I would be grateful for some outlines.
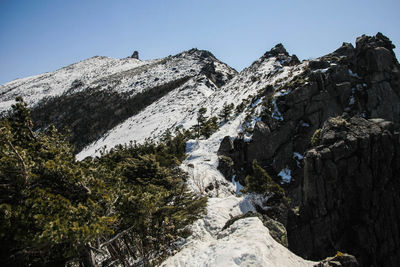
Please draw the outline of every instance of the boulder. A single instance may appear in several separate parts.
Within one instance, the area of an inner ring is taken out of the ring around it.
[[[231,181],[232,179],[232,175],[234,174],[234,170],[233,166],[234,164],[233,160],[229,157],[227,156],[221,155],[218,157],[219,161],[217,169],[221,172],[228,181]]]
[[[232,138],[229,136],[225,136],[223,139],[217,152],[218,155],[223,155],[227,156],[234,152],[234,146]]]
[[[346,253],[338,252],[335,256],[326,258],[326,259],[315,265],[313,266],[316,267],[358,267],[359,265],[356,258],[355,257],[351,255]]]

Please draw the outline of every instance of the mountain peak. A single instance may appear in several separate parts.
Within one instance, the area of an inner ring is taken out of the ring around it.
[[[285,48],[282,43],[279,43],[273,47],[270,51],[267,51],[264,55],[264,57],[268,58],[272,57],[276,57],[280,55],[289,56],[289,54]]]
[[[177,56],[186,56],[188,55],[196,57],[200,59],[205,59],[210,58],[214,60],[216,60],[216,58],[211,52],[207,50],[203,50],[195,48],[193,48],[191,49],[178,54]]]
[[[379,32],[374,36],[368,36],[364,34],[356,39],[356,47],[357,49],[364,48],[370,48],[383,47],[391,51],[395,48],[391,40],[380,32]]]

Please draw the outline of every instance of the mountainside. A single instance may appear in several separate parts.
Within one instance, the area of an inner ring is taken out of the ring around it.
[[[105,57],[94,57],[61,69],[55,72],[35,76],[28,78],[15,80],[0,87],[1,112],[9,109],[16,96],[22,96],[32,109],[32,113],[36,129],[46,129],[51,122],[58,128],[68,127],[72,132],[72,143],[76,145],[78,151],[87,145],[103,136],[107,131],[145,108],[173,90],[189,90],[194,87],[199,88],[197,92],[189,92],[195,99],[199,93],[206,96],[227,82],[236,72],[225,64],[221,63],[210,52],[193,49],[177,55],[155,60],[143,61],[133,58],[128,58],[119,60]],[[199,100],[194,99],[193,105],[196,105]],[[171,123],[168,128],[172,127]],[[146,131],[145,135],[149,135]]]
[[[100,156],[116,146],[134,142],[159,141],[178,130],[191,130],[192,134],[186,145],[186,158],[179,167],[188,173],[187,186],[196,194],[208,196],[207,215],[191,225],[192,235],[180,243],[177,253],[165,261],[161,266],[315,266],[358,266],[355,258],[344,253],[354,254],[361,266],[395,266],[400,264],[400,258],[397,254],[400,242],[399,228],[400,200],[397,193],[399,186],[399,167],[398,158],[400,110],[400,67],[393,51],[394,46],[388,38],[380,33],[373,37],[361,36],[356,41],[356,47],[346,42],[334,52],[314,60],[302,61],[287,52],[281,43],[277,45],[240,73],[221,62],[208,51],[193,49],[162,59],[141,61],[135,57],[120,59],[94,57],[52,72],[13,81],[0,86],[0,112],[5,116],[17,96],[22,96],[30,107],[36,133],[45,130],[52,122],[58,128],[71,129],[71,142],[76,146],[76,159]],[[269,186],[265,192],[250,191],[249,186],[257,177],[257,166],[262,169],[263,183]],[[201,115],[210,122],[215,115],[214,127],[210,134],[200,134]],[[336,254],[334,258],[318,262]]]

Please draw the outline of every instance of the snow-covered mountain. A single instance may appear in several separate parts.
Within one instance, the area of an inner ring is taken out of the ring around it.
[[[29,105],[33,106],[45,98],[63,95],[68,95],[91,88],[95,88],[98,90],[112,90],[118,92],[128,92],[133,95],[144,90],[164,84],[180,78],[202,74],[210,74],[210,79],[213,70],[209,70],[210,66],[215,69],[216,76],[214,81],[218,84],[223,84],[233,76],[236,72],[225,64],[218,61],[210,52],[193,49],[177,55],[161,59],[147,60],[143,61],[133,58],[115,59],[102,56],[96,56],[68,66],[60,69],[54,72],[51,72],[11,81],[0,86],[0,112],[9,109],[16,96],[22,96]]]
[[[153,105],[150,112],[162,114],[170,111],[164,108],[176,105],[180,109],[184,104],[188,109],[197,105],[200,100],[217,90],[236,74],[236,71],[216,59],[210,52],[193,49],[188,51],[161,59],[142,61],[133,58],[115,59],[104,57],[94,57],[69,66],[53,72],[13,81],[0,86],[0,113],[9,109],[16,96],[22,96],[32,109],[32,115],[37,129],[44,129],[52,122],[59,128],[69,127],[72,131],[72,141],[79,150],[102,137],[106,132],[134,115],[138,115],[141,120],[149,115],[141,111],[149,105]],[[150,137],[155,129],[159,127],[158,135],[167,128],[173,127],[173,123],[166,122],[158,127],[143,130],[140,125],[135,131],[135,135],[121,140],[121,142],[128,142],[129,140]],[[173,103],[167,98],[162,97],[167,94],[172,95]],[[155,123],[146,118],[147,123]]]
[[[276,52],[281,57],[268,56],[264,56],[255,62],[251,66],[235,76],[229,71],[225,77],[234,77],[219,88],[212,83],[207,77],[202,75],[192,79],[171,91],[165,96],[152,103],[138,114],[131,117],[108,132],[100,139],[86,147],[76,156],[81,159],[87,156],[98,155],[99,149],[105,146],[110,148],[118,144],[128,143],[131,139],[141,143],[147,138],[157,139],[161,135],[168,129],[173,129],[176,127],[182,127],[187,129],[196,124],[197,112],[201,107],[207,108],[209,116],[214,115],[218,115],[225,103],[232,104],[236,106],[251,95],[255,96],[259,91],[269,85],[277,85],[287,81],[301,73],[306,63],[291,66],[287,64],[291,61],[291,57],[289,57],[283,53]],[[224,64],[218,63],[216,70],[226,74],[227,70]],[[287,52],[283,50],[280,52]]]
[[[117,59],[97,56],[71,65],[56,71],[13,81],[0,86],[0,107],[2,112],[9,109],[16,96],[22,96],[33,110],[45,106],[50,110],[53,99],[61,100],[77,95],[95,90],[99,92],[115,93],[127,98],[178,80],[180,82],[168,88],[164,94],[132,116],[118,123],[98,139],[84,147],[77,155],[78,159],[98,155],[101,148],[105,147],[109,149],[118,144],[124,144],[133,141],[142,142],[148,138],[157,140],[166,130],[181,127],[187,129],[196,124],[197,112],[201,106],[207,108],[207,115],[218,115],[224,103],[237,105],[250,97],[257,95],[258,91],[269,85],[278,84],[300,73],[307,63],[299,64],[292,59],[281,46],[277,46],[239,74],[225,64],[219,61],[210,52],[194,49],[162,59],[143,61],[131,58]],[[228,183],[217,169],[218,159],[216,152],[223,137],[227,135],[235,136],[241,131],[245,116],[244,112],[225,124],[207,140],[191,140],[187,146],[188,159],[181,166],[193,175],[188,182],[192,190],[200,192],[206,185],[218,183],[221,188],[209,192],[208,215],[193,226],[194,234],[178,254],[166,261],[165,266],[263,266],[267,264],[273,266],[291,265],[296,266],[310,266],[313,262],[308,262],[293,254],[270,237],[268,230],[257,217],[243,219],[221,232],[226,222],[233,216],[243,214],[254,209],[249,199],[236,195],[240,189],[240,183]],[[46,123],[56,122],[63,118],[59,113]],[[255,101],[252,107],[257,107],[261,101]],[[254,113],[253,125],[257,119]],[[225,249],[233,249],[232,253]]]
[[[315,162],[308,158],[307,150],[311,148],[310,140],[319,141],[314,133],[331,117],[342,115],[370,118],[380,117],[398,122],[399,97],[398,68],[390,40],[379,33],[376,37],[359,37],[356,49],[350,44],[345,44],[334,52],[316,60],[300,62],[295,55],[290,55],[280,43],[239,73],[220,61],[207,51],[193,49],[166,58],[143,61],[133,58],[117,59],[94,57],[52,72],[13,81],[0,86],[0,114],[8,111],[16,96],[22,96],[30,106],[38,130],[45,129],[51,122],[60,128],[67,126],[72,129],[72,140],[78,148],[76,158],[81,160],[89,156],[97,156],[117,145],[132,142],[142,143],[148,140],[159,140],[167,130],[188,129],[196,125],[199,108],[207,108],[207,117],[218,116],[226,105],[233,104],[234,113],[228,121],[220,121],[218,130],[209,137],[187,142],[187,157],[180,167],[189,174],[188,185],[192,191],[208,196],[207,215],[191,226],[193,234],[182,243],[180,251],[165,261],[161,266],[314,266],[317,262],[306,260],[294,254],[275,237],[276,230],[255,214],[260,209],[270,209],[267,198],[252,194],[242,195],[240,192],[246,169],[254,158],[271,170],[274,177],[279,178],[292,199],[291,211],[285,210],[284,221],[291,216],[290,230],[296,247],[290,247],[305,257],[321,259],[341,248],[342,240],[330,241],[336,233],[324,237],[328,232],[320,222],[326,219],[335,230],[338,208],[327,215],[306,213],[318,204],[306,202],[307,196],[322,188],[309,192],[314,185],[313,181],[306,180],[310,166],[303,168],[305,162]],[[220,150],[222,140],[227,140],[228,150],[223,156],[231,157],[230,175],[221,173]],[[337,174],[344,166],[328,161],[326,169]],[[305,218],[310,215],[319,229],[315,229]],[[308,234],[309,238],[309,244],[301,245],[301,239]],[[299,207],[306,207],[306,212],[299,215]],[[355,255],[370,263],[365,255]],[[319,240],[317,234],[326,238]],[[326,150],[323,155],[331,156]]]

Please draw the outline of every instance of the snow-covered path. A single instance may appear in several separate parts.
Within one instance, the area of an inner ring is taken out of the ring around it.
[[[206,140],[192,141],[188,142],[188,158],[183,163],[181,167],[192,173],[189,185],[195,191],[199,192],[199,187],[195,179],[204,179],[203,186],[216,181],[221,184],[218,194],[215,190],[211,193],[216,197],[209,198],[207,205],[207,215],[192,225],[193,233],[179,252],[165,261],[161,266],[175,266],[179,267],[188,266],[230,266],[314,266],[315,262],[307,261],[291,252],[272,238],[268,230],[258,217],[249,217],[238,220],[226,229],[222,230],[228,220],[233,217],[255,210],[249,197],[235,195],[235,185],[227,182],[217,169],[218,163],[217,151],[222,138],[227,135],[235,136],[240,129],[242,114],[235,119],[224,125],[216,133]]]

